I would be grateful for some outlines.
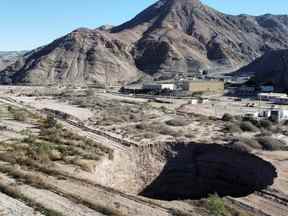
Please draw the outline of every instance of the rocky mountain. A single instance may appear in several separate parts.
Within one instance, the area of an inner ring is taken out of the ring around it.
[[[6,68],[7,66],[12,64],[16,62],[25,52],[26,51],[14,52],[8,52],[0,51],[0,71]]]
[[[240,69],[238,72],[245,74],[249,73],[250,74],[255,75],[255,79],[257,83],[270,83],[274,85],[276,89],[276,91],[287,91],[288,89],[288,51],[287,49],[285,50],[279,50],[268,52],[254,61],[248,65]]]
[[[288,48],[288,15],[274,15],[252,16],[244,15],[234,16],[221,13],[203,4],[197,0],[160,0],[126,23],[115,27],[101,27],[97,29],[78,29],[44,47],[37,49],[12,66],[4,70],[6,76],[9,75],[14,82],[26,82],[34,84],[51,84],[59,82],[70,83],[98,83],[121,84],[148,76],[157,79],[169,79],[180,73],[191,75],[207,70],[213,72],[229,71],[252,62],[256,58],[268,51]]]

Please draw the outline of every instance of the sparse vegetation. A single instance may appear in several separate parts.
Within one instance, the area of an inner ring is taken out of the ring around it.
[[[281,142],[281,141],[271,137],[267,137],[268,136],[264,137],[258,137],[257,140],[262,146],[264,150],[273,151],[281,150],[285,150],[286,148],[285,144]]]
[[[255,139],[251,138],[239,137],[241,138],[234,139],[231,143],[226,146],[230,148],[231,148],[237,151],[243,152],[247,152],[249,153],[253,151],[251,150],[258,149],[262,149],[262,147]]]
[[[241,133],[243,132],[239,125],[236,123],[227,123],[224,129],[224,131],[231,133]]]

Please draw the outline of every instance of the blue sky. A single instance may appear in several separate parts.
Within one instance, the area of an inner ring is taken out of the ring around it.
[[[156,0],[74,0],[1,0],[0,25],[1,30],[0,39],[0,51],[15,50],[28,50],[46,44],[59,37],[79,27],[85,27],[94,28],[104,24],[111,24],[115,25],[120,24],[130,19],[145,8],[155,2]],[[279,14],[288,14],[288,0],[282,0],[273,1],[263,0],[202,0],[202,2],[223,12],[231,14],[239,14],[243,13],[257,15],[266,13]]]

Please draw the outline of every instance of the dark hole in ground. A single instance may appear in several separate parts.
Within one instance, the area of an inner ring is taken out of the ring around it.
[[[199,199],[208,197],[208,195],[216,193],[221,196],[244,197],[258,190],[264,189],[273,184],[274,178],[278,176],[275,167],[270,163],[254,155],[237,151],[213,144],[209,145],[197,144],[178,144],[171,147],[175,154],[169,154],[167,163],[158,177],[147,187],[139,194],[153,199],[168,200]]]

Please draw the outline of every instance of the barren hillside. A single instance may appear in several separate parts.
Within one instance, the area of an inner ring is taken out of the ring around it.
[[[81,84],[88,83],[101,84],[121,84],[148,76],[152,76],[157,79],[167,79],[173,77],[178,73],[194,74],[206,70],[215,72],[237,68],[250,62],[267,51],[271,50],[288,48],[287,38],[288,34],[288,17],[284,15],[279,16],[273,15],[254,16],[244,15],[234,16],[221,13],[203,4],[197,0],[161,0],[145,10],[130,21],[119,26],[110,28],[86,29],[78,29],[46,46],[38,49],[27,55],[23,61],[19,61],[12,66],[5,69],[1,76],[10,76],[15,83],[22,82],[37,84],[72,83]]]
[[[288,50],[279,50],[275,51],[272,51],[267,53],[259,58],[258,58],[250,64],[244,67],[239,70],[240,73],[250,73],[255,74],[256,82],[260,84],[261,83],[269,83],[274,85],[277,91],[287,91],[288,79]]]

